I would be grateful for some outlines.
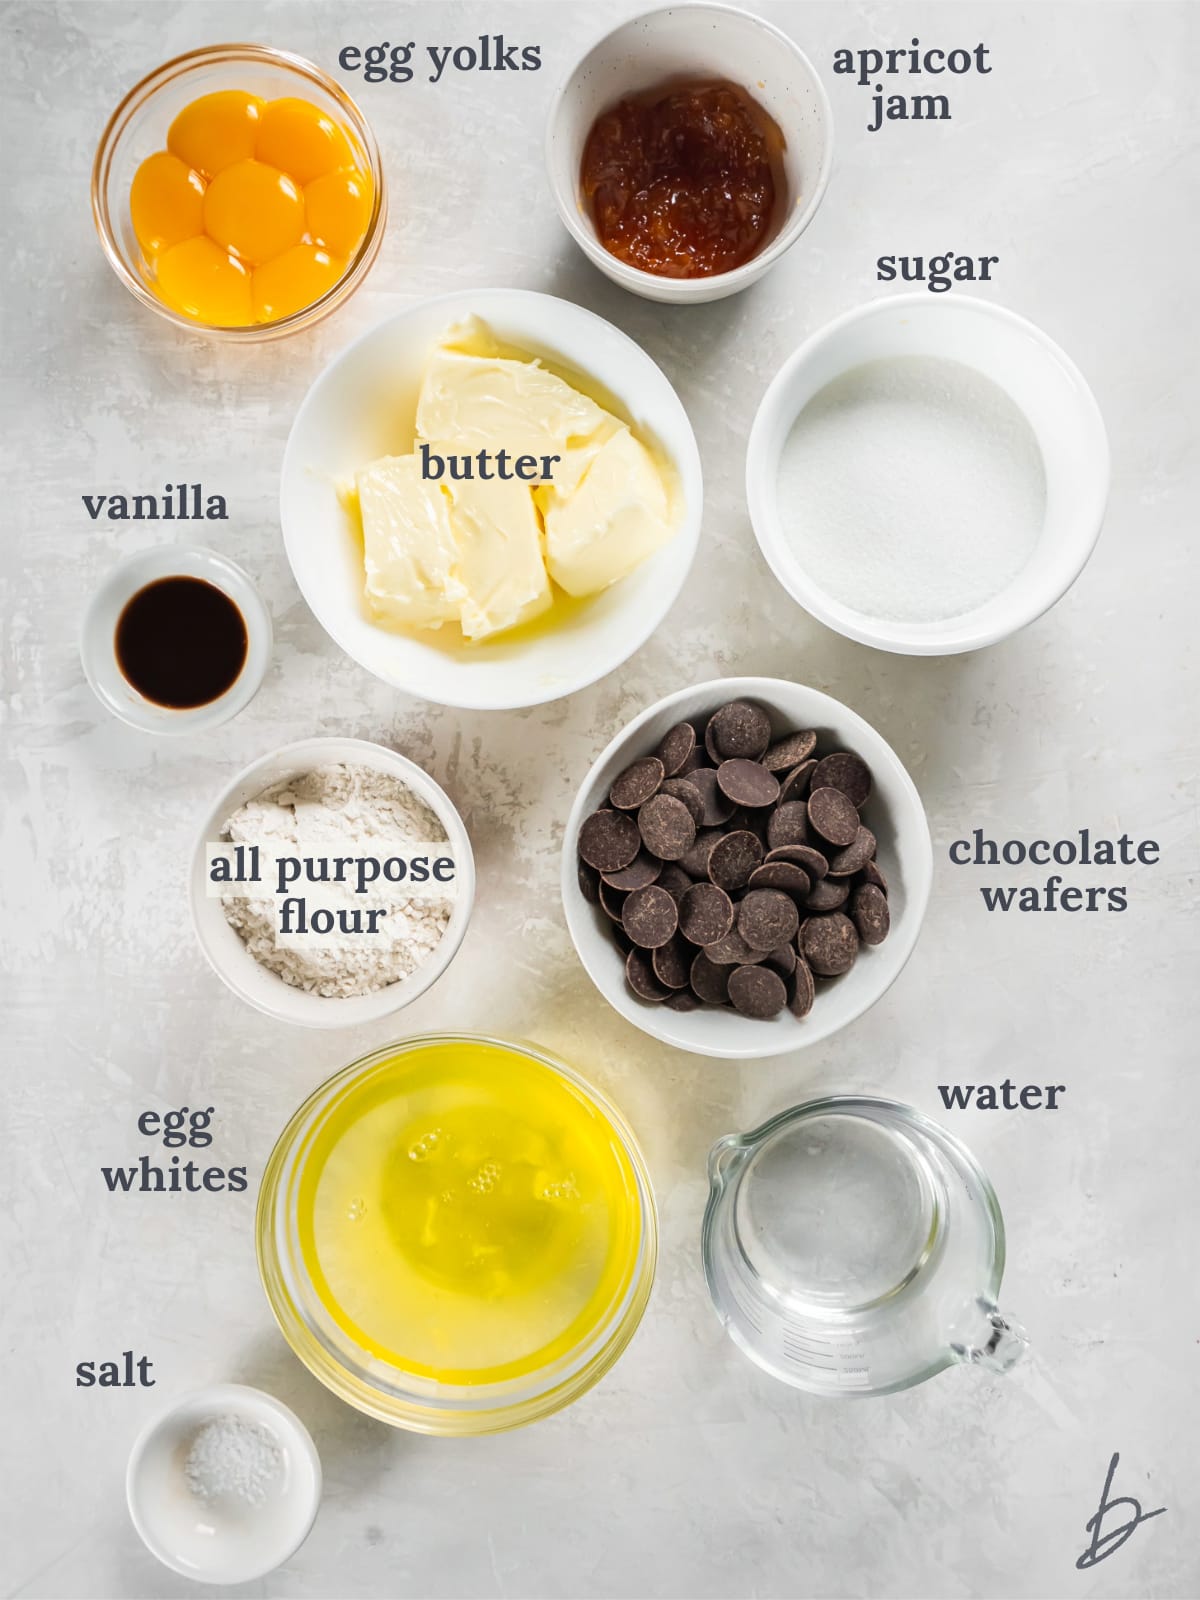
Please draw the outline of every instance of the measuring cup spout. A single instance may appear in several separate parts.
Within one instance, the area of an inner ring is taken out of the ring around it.
[[[991,1301],[981,1297],[974,1301],[953,1331],[951,1347],[959,1359],[996,1373],[1007,1373],[1024,1355],[1030,1343],[1027,1333],[1021,1324],[1003,1315]]]
[[[745,1148],[745,1140],[738,1135],[730,1134],[719,1139],[710,1150],[708,1160],[708,1177],[712,1193],[717,1194],[723,1188],[731,1166]]]

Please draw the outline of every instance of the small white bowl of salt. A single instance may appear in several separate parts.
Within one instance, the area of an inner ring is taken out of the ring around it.
[[[156,1559],[180,1575],[208,1584],[237,1584],[260,1578],[284,1563],[306,1539],[316,1515],[322,1492],[322,1468],[311,1436],[291,1410],[267,1393],[245,1386],[224,1383],[195,1392],[150,1422],[134,1444],[127,1470],[127,1500],[135,1529]]]

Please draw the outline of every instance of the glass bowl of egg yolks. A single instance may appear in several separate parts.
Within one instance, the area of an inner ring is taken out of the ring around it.
[[[386,220],[386,189],[377,143],[357,105],[330,76],[298,56],[256,44],[229,44],[196,50],[167,62],[133,88],[111,116],[97,151],[92,176],[92,211],[104,250],[117,276],[138,300],[179,326],[233,342],[258,342],[300,331],[337,308],[362,282],[378,254]]]

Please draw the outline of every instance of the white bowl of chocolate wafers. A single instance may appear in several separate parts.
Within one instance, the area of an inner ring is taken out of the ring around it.
[[[855,712],[819,691],[779,679],[731,678],[700,684],[668,696],[636,717],[598,757],[579,790],[566,830],[561,886],[568,928],[585,968],[606,999],[636,1027],[668,1044],[698,1054],[735,1060],[778,1055],[828,1038],[873,1006],[898,976],[916,944],[932,885],[932,845],[921,798],[899,758],[880,734]]]

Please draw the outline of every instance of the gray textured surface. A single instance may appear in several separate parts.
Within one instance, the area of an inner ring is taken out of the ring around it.
[[[286,1569],[245,1592],[273,1596],[1194,1596],[1197,1592],[1196,1036],[1197,706],[1194,357],[1196,8],[1180,5],[763,5],[812,52],[833,96],[839,151],[824,209],[786,262],[749,294],[709,307],[669,311],[625,296],[584,263],[555,217],[540,167],[544,112],[560,74],[623,5],[10,5],[2,16],[7,258],[3,632],[3,1240],[0,1589],[19,1596],[196,1594],[143,1552],[123,1509],[124,1457],[141,1422],[171,1397],[209,1379],[258,1381],[292,1403],[313,1429],[326,1467],[326,1500],[311,1539]],[[280,451],[299,399],[334,350],[393,309],[454,285],[537,287],[581,300],[641,340],[678,385],[702,445],[708,492],[702,549],[684,596],[654,642],[594,690],[527,714],[461,715],[402,700],[341,656],[309,616],[288,575],[274,513]],[[216,1105],[215,1161],[258,1171],[290,1110],[331,1070],[397,1033],[457,1024],[527,1035],[560,1051],[612,1091],[642,1136],[659,1194],[665,1249],[644,1327],[616,1370],[575,1408],[530,1430],[479,1442],[437,1442],[391,1432],[343,1408],[301,1370],[275,1333],[255,1275],[249,1196],[107,1196],[98,1167],[142,1154],[134,1117],[148,1107]],[[910,969],[874,1012],[818,1052],[742,1068],[671,1054],[626,1026],[592,991],[569,946],[554,887],[562,821],[586,765],[627,716],[687,679],[743,671],[791,675],[837,694],[879,726],[910,766],[929,810],[938,856],[932,911]],[[919,661],[881,656],[830,635],[791,606],[760,561],[744,512],[743,443],[765,382],[804,333],[874,294],[879,253],[954,249],[1001,256],[992,295],[1041,323],[1083,366],[1111,429],[1115,475],[1106,530],[1092,564],[1062,605],[1019,637],[974,657]],[[1005,1076],[1069,1085],[1059,1113],[972,1113],[952,1120],[990,1170],[1006,1210],[1011,1247],[1004,1299],[1032,1330],[1036,1359],[1005,1383],[959,1369],[892,1399],[836,1408],[773,1385],[721,1339],[696,1262],[705,1152],[716,1136],[821,1090],[875,1089],[938,1113],[937,1083]],[[229,352],[175,334],[128,298],[100,258],[87,209],[87,172],[102,120],[125,87],[168,54],[225,37],[259,37],[332,64],[337,46],[381,38],[444,42],[502,28],[543,46],[544,72],[364,90],[394,186],[388,242],[367,287],[331,323],[283,345]],[[448,977],[400,1021],[347,1037],[307,1035],[251,1014],[206,971],[189,928],[182,871],[196,821],[223,780],[260,751],[317,731],[380,737],[430,766],[466,812],[482,886],[468,941]],[[79,495],[186,479],[228,495],[233,514],[210,537],[257,576],[278,625],[275,665],[248,714],[195,744],[156,743],[107,719],[82,681],[75,636],[87,596],[120,555],[172,528],[88,521]],[[1009,834],[1129,831],[1161,841],[1162,864],[1129,872],[1124,916],[985,916],[972,873],[946,865],[947,843],[974,825]],[[954,122],[865,134],[866,92],[828,75],[832,48],[908,41],[991,45],[994,74],[952,82]],[[1117,1488],[1169,1509],[1090,1575],[1074,1569],[1112,1450],[1123,1452]],[[155,1391],[76,1391],[74,1364],[131,1348],[155,1360]]]

